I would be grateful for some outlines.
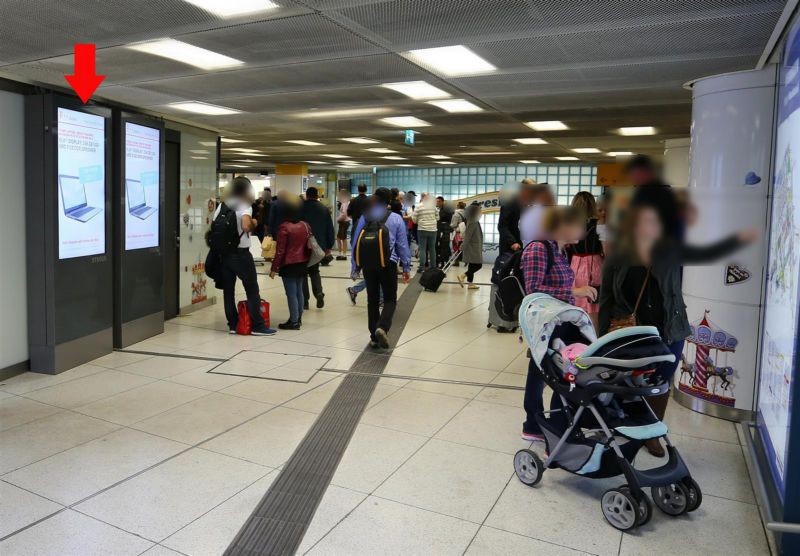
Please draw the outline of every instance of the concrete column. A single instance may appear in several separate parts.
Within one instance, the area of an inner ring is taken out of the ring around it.
[[[683,188],[688,186],[689,180],[690,154],[690,138],[683,138],[679,139],[671,139],[665,141],[664,164],[664,174],[666,182],[675,187]]]
[[[298,195],[302,194],[305,190],[308,184],[308,166],[304,164],[276,164],[276,174],[274,194],[280,191],[286,191]]]

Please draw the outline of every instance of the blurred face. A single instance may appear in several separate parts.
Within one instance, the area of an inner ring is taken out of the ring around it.
[[[436,207],[441,209],[444,205],[444,201],[441,199],[436,198]]]
[[[639,168],[634,168],[630,170],[627,174],[628,181],[635,186],[641,185],[649,182],[653,180],[655,176],[654,172],[650,169],[645,167]]]
[[[653,242],[661,238],[662,234],[662,225],[658,214],[653,208],[641,208],[639,210],[634,231],[637,241]]]
[[[574,224],[563,224],[557,229],[553,235],[555,240],[561,243],[568,244],[574,244],[581,240],[585,236],[586,230],[586,226],[579,223]]]

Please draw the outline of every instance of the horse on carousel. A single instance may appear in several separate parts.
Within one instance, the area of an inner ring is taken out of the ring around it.
[[[679,382],[684,382],[684,374],[688,375],[688,380],[685,382],[691,386],[695,386],[695,371],[696,365],[687,361],[685,354],[681,354],[681,373],[680,377]]]
[[[733,391],[733,385],[729,379],[729,377],[734,377],[736,372],[734,368],[730,366],[720,367],[716,366],[714,361],[709,355],[705,358],[707,381],[707,383],[714,379],[714,383],[713,392],[716,393],[717,383],[720,382],[720,386],[724,392]]]

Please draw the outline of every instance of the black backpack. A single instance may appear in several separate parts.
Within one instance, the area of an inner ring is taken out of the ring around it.
[[[502,320],[517,321],[519,308],[526,294],[525,289],[525,279],[521,267],[522,250],[510,253],[505,253],[498,258],[493,269],[492,282],[497,285],[493,302],[496,311]],[[528,249],[534,243],[542,243],[545,247],[547,255],[546,274],[550,271],[554,264],[554,257],[550,244],[546,241],[537,240],[530,243],[524,249]]]
[[[212,253],[218,255],[234,253],[238,248],[241,236],[244,235],[238,232],[236,212],[228,207],[225,203],[222,202],[218,216],[212,222],[209,230],[206,236],[206,242]]]
[[[356,268],[360,270],[364,268],[371,269],[386,268],[390,261],[391,253],[390,234],[386,222],[392,213],[387,211],[386,215],[379,220],[367,220],[356,241],[355,250],[355,258]]]

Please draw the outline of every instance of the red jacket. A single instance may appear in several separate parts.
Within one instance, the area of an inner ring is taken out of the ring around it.
[[[308,242],[310,234],[308,225],[302,221],[298,222],[293,222],[285,221],[279,226],[277,241],[276,252],[272,262],[271,272],[278,273],[283,266],[299,263],[306,263],[310,258],[310,252],[308,246]]]

